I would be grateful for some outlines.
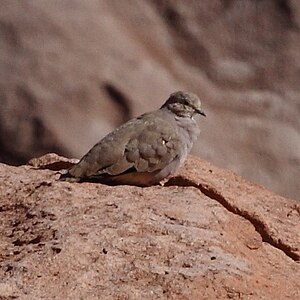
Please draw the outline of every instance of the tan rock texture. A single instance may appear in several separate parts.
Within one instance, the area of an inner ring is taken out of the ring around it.
[[[200,96],[208,115],[207,121],[202,124],[202,137],[193,152],[216,164],[234,171],[281,194],[298,199],[300,194],[300,106],[299,102],[300,72],[300,2],[291,0],[234,1],[206,0],[199,1],[169,0],[141,0],[119,1],[94,0],[32,1],[2,0],[0,14],[0,156],[2,162],[17,164],[26,162],[30,158],[53,151],[69,156],[80,157],[107,133],[131,117],[158,108],[171,92],[182,89],[192,91]]]
[[[54,154],[49,154],[24,166],[16,167],[0,164],[0,299],[202,299],[300,299],[300,207],[297,202],[279,196],[259,186],[253,185],[231,172],[220,169],[195,157],[190,157],[183,168],[163,186],[144,188],[129,186],[109,186],[93,183],[72,183],[57,181],[59,165],[75,163]]]

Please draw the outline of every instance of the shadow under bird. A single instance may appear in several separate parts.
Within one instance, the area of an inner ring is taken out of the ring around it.
[[[60,180],[66,180],[72,182],[91,181],[109,184],[124,184],[140,186],[148,186],[156,184],[175,173],[178,168],[183,164],[194,143],[199,136],[200,130],[193,116],[198,114],[206,116],[201,107],[201,102],[198,96],[189,92],[179,91],[171,94],[166,102],[158,110],[144,114],[127,122],[107,135],[99,142],[74,166],[65,174],[61,175]]]

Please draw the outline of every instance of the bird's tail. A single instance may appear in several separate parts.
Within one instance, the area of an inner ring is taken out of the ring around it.
[[[68,173],[70,172],[68,172],[64,174],[61,174],[58,180],[60,181],[75,182],[79,182],[82,180],[79,178],[73,177],[73,176]]]

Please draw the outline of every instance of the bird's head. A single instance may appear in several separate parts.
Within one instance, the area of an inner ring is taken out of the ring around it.
[[[204,112],[201,107],[201,102],[198,96],[192,93],[188,92],[179,91],[171,94],[167,101],[163,104],[161,108],[163,109],[167,109],[175,114],[180,117],[187,117],[192,118],[194,115],[199,114],[203,116],[207,116]]]

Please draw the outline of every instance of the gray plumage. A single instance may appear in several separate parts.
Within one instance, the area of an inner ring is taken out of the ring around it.
[[[193,117],[196,114],[206,115],[201,109],[201,103],[199,98],[194,94],[180,91],[171,94],[168,100],[164,103],[160,109],[152,112],[146,113],[129,121],[106,136],[91,149],[80,161],[80,162],[70,169],[67,174],[62,175],[61,179],[72,181],[96,180],[101,182],[119,184],[128,184],[142,186],[148,186],[159,182],[172,174],[182,165],[191,149],[200,132],[197,124]]]

